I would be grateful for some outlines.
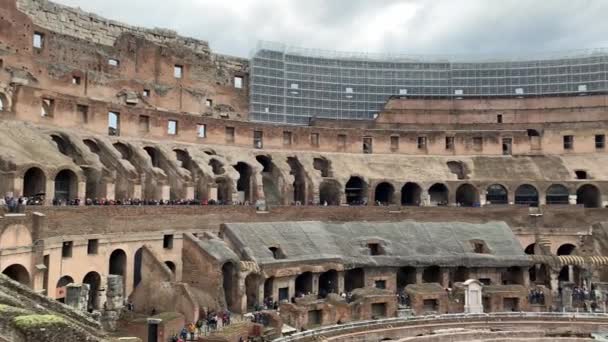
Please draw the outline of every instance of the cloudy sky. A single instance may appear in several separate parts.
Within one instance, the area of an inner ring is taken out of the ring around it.
[[[109,18],[140,26],[171,28],[183,35],[208,40],[213,50],[222,53],[244,57],[248,57],[258,40],[278,41],[297,46],[326,49],[368,52],[422,54],[474,54],[491,55],[529,53],[540,51],[555,51],[581,48],[608,47],[608,1],[599,0],[391,0],[119,0],[53,0],[60,3],[81,8]]]

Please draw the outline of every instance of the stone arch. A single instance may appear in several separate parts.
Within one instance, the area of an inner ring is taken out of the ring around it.
[[[83,142],[89,149],[92,153],[97,154],[101,153],[100,152],[100,149],[98,145],[94,140],[90,139],[84,139]]]
[[[334,293],[338,293],[338,275],[337,271],[332,269],[325,272],[320,275],[318,285],[318,292],[321,297],[325,297],[327,294]]]
[[[271,157],[267,155],[258,155],[257,154],[256,159],[262,166],[263,167],[262,172],[272,172],[274,168],[275,167]]]
[[[582,205],[586,208],[597,208],[601,207],[601,194],[599,190],[595,185],[589,184],[585,184],[577,189],[577,204]]]
[[[441,283],[441,276],[440,267],[435,265],[427,267],[423,269],[422,279],[424,283]]]
[[[576,250],[576,246],[574,244],[568,243],[564,243],[566,244],[562,244],[557,250],[556,254],[559,256],[566,255],[570,255]]]
[[[367,184],[362,178],[357,176],[352,176],[348,181],[345,186],[345,192],[347,204],[354,205],[363,204],[367,202]]]
[[[54,198],[55,200],[68,201],[76,199],[78,196],[78,177],[72,170],[66,169],[62,169],[55,177],[55,189]]]
[[[25,226],[21,224],[13,224],[15,225],[10,225],[3,230],[0,236],[0,250],[7,248],[12,248],[32,245],[32,238],[30,230]]]
[[[536,254],[535,253],[536,244],[534,243],[530,244],[524,249],[525,254],[532,255]]]
[[[331,167],[331,162],[327,159],[324,157],[317,157],[313,159],[313,168],[321,172],[321,177],[330,177],[332,176]]]
[[[217,187],[217,199],[220,204],[228,204],[232,202],[232,184],[231,180],[225,177],[216,178],[215,182]]]
[[[150,159],[152,166],[158,168],[160,164],[160,152],[157,147],[149,146],[145,146],[143,149],[145,150]]]
[[[215,174],[213,175],[220,175],[225,173],[223,172],[225,172],[223,163],[216,159],[215,158],[211,158],[209,161],[208,166],[209,164],[212,168],[212,172]]]
[[[468,179],[467,175],[468,171],[465,163],[461,161],[448,161],[447,163],[448,169],[449,169],[451,173],[455,174],[459,180]]]
[[[3,269],[2,273],[13,280],[30,287],[30,281],[31,281],[29,272],[28,272],[27,268],[20,264],[13,264]]]
[[[431,205],[448,205],[448,199],[449,191],[446,185],[439,183],[434,183],[428,190],[429,197]]]
[[[235,310],[236,302],[236,296],[235,292],[237,288],[236,280],[236,269],[233,263],[229,261],[222,265],[222,285],[224,292],[224,296],[226,303],[227,308],[231,310]]]
[[[98,298],[99,290],[101,286],[101,277],[99,273],[94,271],[90,271],[92,272],[87,273],[83,279],[83,284],[89,284],[89,299],[87,308],[90,313],[92,310],[99,309],[99,303]]]
[[[553,184],[547,188],[545,196],[547,206],[548,205],[560,205],[569,204],[569,191],[567,187],[561,184]]]
[[[486,189],[486,202],[489,204],[498,204],[496,205],[508,204],[508,192],[505,186],[498,184],[490,184]]]
[[[51,138],[56,145],[56,146],[60,153],[71,158],[70,150],[71,148],[68,143],[64,138],[57,134],[50,134]]]
[[[134,255],[133,262],[133,287],[136,288],[139,284],[141,282],[142,276],[142,261],[143,247],[139,247],[136,251]]]
[[[176,148],[173,151],[177,160],[182,168],[187,170],[190,171],[193,169],[193,164],[192,159],[189,153],[185,150]]]
[[[254,193],[255,191],[255,186],[251,183],[253,183],[253,168],[248,164],[244,162],[239,162],[233,166],[235,170],[239,173],[239,178],[237,182],[237,191],[239,192],[240,200],[244,201],[255,202],[255,197]]]
[[[109,260],[109,274],[114,275],[119,275],[123,277],[123,283],[125,277],[127,257],[125,251],[121,249],[115,249],[111,254]]]
[[[534,207],[537,207],[539,203],[539,195],[537,189],[533,186],[529,184],[523,184],[518,187],[515,191],[515,204],[522,205],[526,205]]]
[[[43,170],[37,167],[31,167],[24,173],[23,180],[23,195],[26,197],[33,197],[38,194],[45,193],[46,191],[46,175]]]
[[[312,272],[304,272],[296,277],[295,282],[295,286],[296,296],[301,295],[306,295],[313,292],[313,276]]]
[[[280,172],[269,155],[257,155],[256,160],[262,167],[261,176],[262,174],[262,186],[266,203],[272,205],[278,205],[282,204],[282,193],[281,195],[282,176]]]
[[[120,142],[113,143],[113,147],[120,153],[122,159],[130,161],[132,156],[132,153],[130,148],[125,144]]]
[[[480,201],[479,200],[479,193],[477,189],[472,185],[467,183],[459,186],[456,192],[456,201],[460,206],[467,207],[479,206]]]
[[[74,283],[74,279],[72,277],[68,275],[63,275],[58,281],[56,285],[56,300],[60,302],[65,303],[66,289],[65,289],[67,285]]]
[[[336,205],[340,205],[341,189],[341,185],[335,180],[326,179],[322,181],[319,187],[319,200],[320,204]]]
[[[402,187],[401,192],[401,205],[408,206],[419,206],[421,202],[422,189],[417,183],[408,182]]]
[[[247,299],[247,307],[248,311],[255,308],[256,306],[260,305],[261,301],[259,297],[259,288],[262,278],[259,274],[254,273],[250,273],[245,279],[245,287]]]
[[[306,181],[305,170],[303,166],[300,162],[296,157],[288,157],[287,162],[290,167],[290,172],[294,177],[294,182],[292,183],[293,189],[293,202],[299,202],[302,204],[306,204],[307,200],[306,191]]]
[[[379,203],[383,205],[388,205],[394,203],[394,194],[395,190],[392,184],[388,182],[381,182],[376,186],[375,191],[374,199],[376,203]]]

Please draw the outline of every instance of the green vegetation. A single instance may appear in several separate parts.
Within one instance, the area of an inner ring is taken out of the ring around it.
[[[26,315],[15,317],[13,321],[16,327],[22,331],[40,328],[46,328],[61,325],[67,325],[67,322],[61,317],[54,315],[37,315]]]
[[[0,304],[0,315],[5,316],[9,316],[13,317],[15,316],[30,315],[33,313],[30,311],[25,309],[7,305],[3,304]]]

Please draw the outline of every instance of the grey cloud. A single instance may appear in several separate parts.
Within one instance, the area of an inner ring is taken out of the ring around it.
[[[527,54],[542,51],[608,46],[608,21],[602,17],[608,12],[608,1],[596,0],[568,1],[564,0],[544,1],[514,0],[433,0],[387,1],[345,0],[258,0],[227,1],[207,0],[133,0],[129,1],[119,0],[92,1],[88,0],[55,0],[66,5],[77,6],[100,15],[134,25],[150,27],[164,27],[176,30],[181,34],[207,40],[216,52],[246,57],[259,40],[270,40],[303,47],[368,52],[425,54]]]

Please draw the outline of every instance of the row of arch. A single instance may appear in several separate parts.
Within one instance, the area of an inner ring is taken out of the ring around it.
[[[359,204],[367,202],[367,183],[360,177],[351,177],[344,188],[347,204]],[[601,207],[602,203],[600,190],[594,185],[590,184],[583,184],[576,190],[577,204],[592,208]],[[522,184],[516,188],[514,195],[514,203],[520,205],[538,206],[540,202],[539,192],[536,187],[530,184]],[[479,189],[468,183],[460,185],[456,190],[455,199],[460,206],[480,206],[480,198]],[[553,184],[546,189],[545,196],[545,202],[549,205],[564,205],[570,203],[570,192],[567,187],[561,184]],[[416,206],[421,204],[423,190],[421,186],[412,182],[407,182],[401,189],[401,197],[400,204]],[[394,185],[388,182],[382,182],[376,185],[374,192],[374,201],[381,204],[397,204]],[[486,204],[509,204],[509,194],[507,188],[500,184],[491,184],[485,190]],[[447,204],[449,191],[447,186],[441,183],[437,183],[428,188],[429,201],[435,205]],[[336,184],[325,182],[321,184],[320,193],[321,202],[332,204],[339,201],[339,192],[336,188]]]

